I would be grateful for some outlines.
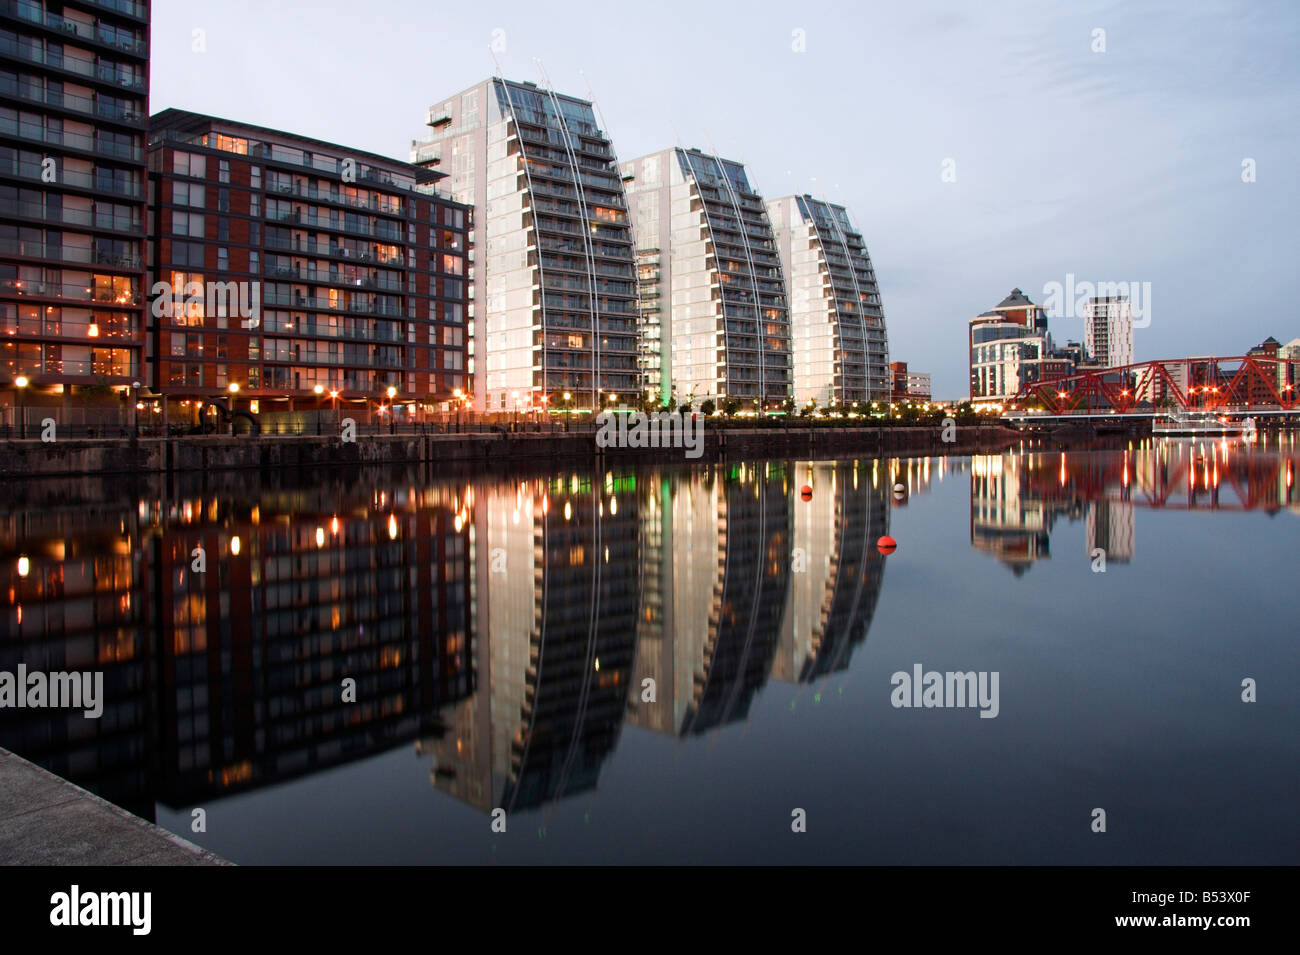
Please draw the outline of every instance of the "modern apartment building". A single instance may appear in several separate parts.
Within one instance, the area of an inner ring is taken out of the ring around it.
[[[0,4],[0,332],[0,399],[8,422],[15,404],[57,406],[72,403],[83,388],[126,390],[144,374],[145,137],[148,108],[150,4],[133,0],[6,0]]]
[[[348,415],[409,417],[444,408],[468,387],[467,249],[472,210],[434,191],[435,173],[406,163],[301,136],[178,110],[166,110],[153,117],[150,127],[151,382],[168,398],[187,401],[190,415],[215,397],[270,422],[279,414],[311,410]]]
[[[1090,298],[1085,307],[1085,332],[1084,347],[1089,356],[1103,368],[1112,368],[1130,365],[1134,362],[1134,327],[1131,301],[1125,296]]]
[[[970,352],[970,394],[973,402],[987,404],[1000,402],[1016,395],[1025,384],[1057,378],[1070,374],[1075,364],[1067,355],[1054,347],[1048,328],[1047,313],[1043,307],[1033,304],[1018,287],[992,309],[969,320],[968,341]]]
[[[475,409],[492,413],[559,410],[594,410],[632,401],[640,390],[637,369],[637,293],[632,239],[624,192],[609,139],[599,127],[591,103],[527,83],[492,78],[439,103],[428,111],[429,139],[411,144],[413,162],[446,172],[453,197],[474,207],[476,256],[470,281],[475,348],[468,363]]]
[[[672,148],[625,163],[622,168],[635,225],[642,310],[642,387],[664,404],[737,401],[742,411],[778,410],[792,395],[789,312],[777,243],[764,203],[741,164],[692,149]]]
[[[810,404],[866,407],[870,402],[888,403],[891,389],[887,332],[876,275],[862,235],[853,224],[845,207],[804,195],[792,195],[767,203],[789,291],[795,401],[800,408]]]

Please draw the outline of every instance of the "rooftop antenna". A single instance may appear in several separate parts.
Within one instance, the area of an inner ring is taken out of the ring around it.
[[[603,116],[603,113],[597,101],[594,90],[588,78],[583,69],[579,69],[579,74],[582,78],[587,92],[588,99],[591,103],[600,127],[607,137],[612,140],[608,126]]]
[[[504,76],[499,59],[495,50],[492,44],[489,43],[488,50],[496,69],[496,77],[500,79],[504,79]]]

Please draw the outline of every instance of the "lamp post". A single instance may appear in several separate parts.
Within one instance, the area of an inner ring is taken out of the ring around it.
[[[25,390],[29,383],[28,379],[24,376],[19,375],[14,381],[17,399],[16,407],[20,421],[20,437],[25,439],[26,435],[25,420],[25,410],[23,398]]]
[[[565,391],[563,395],[565,418],[565,432],[568,433],[570,429],[571,412],[569,407],[571,399],[571,392]]]
[[[453,390],[454,401],[456,412],[456,418],[457,432],[459,433],[461,429],[461,412],[463,404],[464,392],[460,387]]]
[[[339,428],[339,424],[337,405],[337,400],[340,393],[336,390],[331,390],[329,393],[331,398],[332,404],[333,415],[335,419],[335,431],[338,432]]]
[[[321,397],[324,391],[324,387],[318,383],[313,387],[313,391],[317,398],[316,416],[317,432],[318,437],[322,434],[321,419]]]
[[[228,400],[228,412],[230,419],[231,436],[235,436],[235,427],[233,414],[235,409],[235,399],[240,389],[239,383],[231,382],[228,386],[229,397]]]
[[[396,395],[396,388],[390,385],[386,391],[389,402],[388,409],[390,420],[390,434],[395,434],[395,412],[394,399]]]

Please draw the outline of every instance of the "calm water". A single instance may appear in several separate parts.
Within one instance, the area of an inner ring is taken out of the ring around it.
[[[94,480],[8,487],[0,504],[0,669],[103,670],[107,705],[99,721],[62,711],[0,709],[0,743],[238,863],[1300,863],[1300,594],[1297,590],[1300,450],[1292,437],[1263,444],[1155,442],[1115,451],[1017,452],[975,458],[741,462],[695,467],[572,469],[550,473],[193,476],[169,487]],[[997,673],[997,707],[894,707],[895,672]],[[194,808],[206,810],[206,833],[190,831]],[[885,558],[875,544],[886,533],[900,544]],[[1106,833],[1092,832],[1094,808],[1106,810]],[[806,833],[791,832],[793,810],[806,812]],[[505,809],[506,832],[491,830],[495,808]],[[1242,702],[1245,679],[1255,680],[1257,702]],[[356,702],[343,701],[344,679],[355,680]]]

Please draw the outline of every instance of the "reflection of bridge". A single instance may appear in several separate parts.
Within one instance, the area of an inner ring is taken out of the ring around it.
[[[1002,470],[1019,484],[1018,500],[1071,502],[1122,501],[1136,507],[1157,509],[1263,511],[1269,512],[1300,505],[1300,493],[1293,483],[1300,461],[1294,452],[1262,453],[1223,439],[1203,442],[1145,442],[1135,450],[1093,453],[1082,458],[1065,454],[1034,459],[987,458],[975,472],[989,471],[991,461],[1007,462]],[[972,494],[982,491],[973,483]]]
[[[1004,417],[1030,421],[1046,417],[1073,418],[1095,415],[1153,418],[1175,411],[1248,414],[1261,416],[1300,414],[1300,361],[1259,356],[1205,357],[1154,361],[1077,373],[1066,377],[1028,383],[1008,402]]]

